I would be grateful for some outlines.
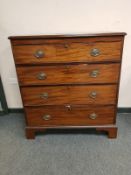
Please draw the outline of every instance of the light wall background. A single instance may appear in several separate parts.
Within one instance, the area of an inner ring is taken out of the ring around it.
[[[16,79],[16,73],[9,40],[7,38],[11,35],[32,35],[47,34],[86,33],[113,32],[127,32],[128,35],[126,36],[125,41],[123,57],[123,61],[121,79],[119,98],[119,107],[131,107],[131,19],[131,0],[108,0],[110,1],[102,0],[0,0],[0,72],[2,79],[9,108],[21,108],[22,104],[19,90],[17,82],[11,82],[12,78]]]

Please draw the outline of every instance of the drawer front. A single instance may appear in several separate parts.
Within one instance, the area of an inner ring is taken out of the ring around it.
[[[71,107],[71,109],[68,108],[63,106],[52,106],[48,107],[36,107],[34,108],[26,107],[25,110],[27,117],[27,124],[31,126],[68,126],[70,125],[75,126],[80,125],[78,126],[85,125],[96,125],[113,124],[115,121],[115,108],[113,107],[97,107],[93,108],[85,106]]]
[[[77,65],[51,66],[46,66],[22,67],[17,67],[17,71],[20,85],[39,85],[58,84],[80,84],[85,83],[89,84],[94,83],[117,83],[118,81],[120,64],[101,64],[103,65],[97,64],[79,64],[81,65]]]
[[[119,61],[121,58],[121,51],[122,45],[121,41],[116,41],[118,42],[93,42],[87,43],[89,42],[73,43],[69,42],[52,44],[34,45],[25,45],[13,46],[13,52],[16,64],[33,64],[50,63],[54,63],[83,62],[96,62],[101,61],[99,62],[108,61]]]
[[[57,105],[76,104],[95,104],[104,105],[115,104],[116,100],[117,85],[108,85],[98,86],[94,85],[96,86],[63,86],[43,87],[25,87],[21,88],[22,97],[23,97],[24,106],[31,106],[50,105]]]

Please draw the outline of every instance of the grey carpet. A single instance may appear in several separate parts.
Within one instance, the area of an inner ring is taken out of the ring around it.
[[[41,134],[37,136],[35,140],[26,140],[24,133],[24,118],[22,114],[11,114],[6,116],[0,116],[0,175],[131,175],[131,114],[120,114],[117,118],[117,122],[119,129],[118,138],[113,140],[107,138],[105,134],[99,135],[94,131],[79,130],[61,131],[50,131],[45,134]]]

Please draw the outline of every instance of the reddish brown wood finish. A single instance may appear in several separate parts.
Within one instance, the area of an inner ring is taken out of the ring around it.
[[[99,127],[100,126],[96,126],[90,125],[92,126],[50,126],[46,127],[48,126],[42,127],[34,127],[32,126],[28,127],[28,125],[25,130],[26,134],[26,138],[29,139],[35,139],[35,136],[36,132],[45,132],[46,129],[45,128],[53,129],[56,128],[62,129],[64,128],[68,129],[77,128],[88,128],[86,129],[90,128],[94,128],[100,133],[102,133],[102,131],[106,132],[108,134],[108,138],[113,139],[117,138],[117,129],[118,131],[117,127],[111,126],[113,125],[108,125],[107,127],[103,126]]]
[[[89,39],[89,38],[93,39],[93,38],[97,39],[95,38],[99,38],[100,41],[102,39],[100,38],[107,37],[106,40],[111,39],[113,40],[114,39],[117,37],[119,38],[126,35],[126,33],[124,32],[113,32],[115,33],[111,32],[113,33],[100,33],[84,34],[65,34],[49,35],[38,35],[22,36],[9,36],[8,39],[12,40],[10,41],[16,40],[18,42],[20,40],[33,40],[35,41],[37,39],[57,39],[61,38],[62,39],[71,38],[75,38],[75,40],[79,38]]]
[[[116,83],[118,82],[119,70],[120,64],[81,64],[77,65],[69,65],[49,66],[43,66],[21,67],[17,67],[17,71],[20,85],[37,85],[60,84],[80,84],[84,83],[90,84],[97,83]],[[44,73],[46,74],[46,78],[42,80],[39,80],[38,77],[40,73]],[[91,73],[95,70],[98,70],[99,72],[97,76],[95,77],[91,77]]]
[[[27,140],[28,139],[35,139],[35,136],[36,132],[45,132],[46,129],[44,128],[36,128],[38,129],[31,127],[33,128],[29,127],[26,127],[25,132]]]
[[[96,128],[96,130],[101,132],[102,131],[106,131],[108,134],[108,138],[112,139],[115,138],[113,139],[117,138],[117,129],[118,131],[117,127],[103,127],[101,128]]]
[[[25,130],[26,138],[29,139],[35,139],[35,130],[30,128],[31,129],[27,128]]]
[[[82,37],[83,38],[78,37],[74,37],[70,38],[71,37],[63,38],[44,38],[38,39],[40,38],[32,39],[34,38],[30,39],[11,39],[12,46],[15,47],[13,46],[29,45],[37,45],[54,44],[58,44],[58,43],[63,45],[63,43],[90,43],[88,44],[92,43],[96,42],[94,43],[104,42],[102,43],[109,42],[122,42],[123,40],[123,36],[116,36],[110,37],[112,36],[105,37],[107,36],[103,37],[105,36],[101,37],[84,37],[86,38]]]
[[[52,63],[59,63],[78,62],[93,62],[102,61],[100,62],[109,61],[118,61],[120,60],[121,42],[119,41],[117,42],[108,42],[102,43],[104,42],[96,43],[76,43],[78,42],[74,43],[67,42],[63,43],[38,45],[31,45],[15,46],[13,47],[13,51],[15,59],[16,64],[33,64]],[[95,48],[99,49],[100,53],[100,55],[96,56],[95,57],[91,55],[91,51]],[[35,54],[38,50],[40,50],[44,52],[44,54],[43,58],[37,58],[36,59]]]
[[[23,97],[24,105],[27,106],[32,106],[51,105],[56,105],[77,104],[81,104],[104,105],[108,105],[115,104],[116,98],[116,92],[117,86],[115,85],[103,85],[96,86],[98,85],[93,86],[89,86],[85,85],[87,86],[61,86],[37,87],[25,87],[21,88],[21,92]],[[96,96],[93,96],[93,92],[97,93],[96,94]],[[43,96],[44,94],[48,96],[44,97]]]
[[[42,107],[36,107],[30,108],[32,107],[26,107],[25,109],[27,116],[27,122],[29,126],[55,126],[76,125],[74,126],[81,125],[99,125],[114,124],[114,120],[115,114],[114,112],[115,108],[113,107],[97,107],[79,106],[71,106],[71,108],[70,108],[67,106],[46,106]],[[97,115],[96,119],[90,119],[90,115],[93,113],[94,113]],[[46,115],[50,115],[51,117],[51,119],[47,120],[45,120],[42,118]]]
[[[26,36],[22,36],[8,37],[11,41],[12,47],[21,93],[26,116],[26,137],[29,139],[34,139],[36,131],[44,131],[48,128],[95,128],[99,131],[106,131],[109,138],[116,138],[117,134],[117,128],[115,124],[116,120],[116,113],[118,97],[119,83],[121,62],[123,45],[125,33],[107,33],[103,34],[75,35]],[[44,56],[41,58],[36,58],[35,53],[39,50],[44,51]],[[96,48],[101,52],[96,56],[92,56],[91,51]],[[41,80],[38,77],[40,73],[45,73],[45,79]],[[98,73],[96,77],[92,77],[91,75],[93,71],[97,71]],[[95,98],[90,97],[91,92],[96,92],[97,94]],[[47,94],[49,98],[40,98],[43,93]],[[90,114],[96,114],[94,119],[90,119]]]

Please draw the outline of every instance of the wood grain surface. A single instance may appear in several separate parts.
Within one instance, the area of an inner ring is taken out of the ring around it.
[[[117,42],[93,42],[89,43],[84,42],[80,43],[71,43],[69,42],[52,44],[34,45],[27,45],[13,46],[13,52],[16,64],[33,64],[52,63],[59,63],[78,62],[93,62],[102,61],[100,62],[109,61],[120,61],[121,57],[121,42],[119,41]],[[35,53],[39,50],[43,51],[44,54],[43,58],[35,58]],[[99,49],[100,53],[98,56],[92,56],[91,53],[92,49],[95,49]]]
[[[91,34],[69,35],[59,35],[25,36],[20,36],[8,37],[11,41],[12,50],[16,67],[17,74],[26,118],[26,137],[29,139],[35,139],[35,132],[44,130],[47,128],[72,128],[79,127],[83,128],[94,127],[101,131],[106,131],[109,138],[116,138],[117,134],[116,119],[120,74],[124,37],[126,33],[103,33],[99,34]],[[92,54],[94,50],[98,53],[95,55]]]
[[[61,125],[65,126],[63,125],[98,125],[113,124],[115,120],[115,118],[114,107],[96,107],[96,108],[85,106],[72,106],[70,111],[68,108],[64,106],[52,106],[48,107],[44,106],[46,107],[39,107],[35,108],[26,107],[25,110],[27,117],[27,124],[30,126],[46,126],[57,125],[57,126]],[[97,116],[96,119],[90,119],[90,115],[93,114],[94,112]],[[48,120],[44,120],[44,116],[46,115],[50,115],[50,119]]]
[[[120,64],[81,64],[77,65],[69,65],[49,66],[43,66],[21,67],[17,67],[17,71],[20,85],[39,85],[58,84],[78,84],[85,83],[89,84],[96,83],[117,83],[118,81],[119,72]],[[44,73],[46,74],[46,78],[42,80],[39,80],[38,77],[40,73]],[[99,72],[97,76],[98,77],[92,77],[91,74],[93,70],[97,70]]]
[[[24,106],[33,106],[50,105],[75,104],[79,104],[106,105],[115,104],[116,100],[116,96],[117,86],[115,85],[103,85],[95,86],[64,86],[44,87],[25,87],[21,88],[22,97],[23,97]],[[95,93],[95,96],[92,95]]]

